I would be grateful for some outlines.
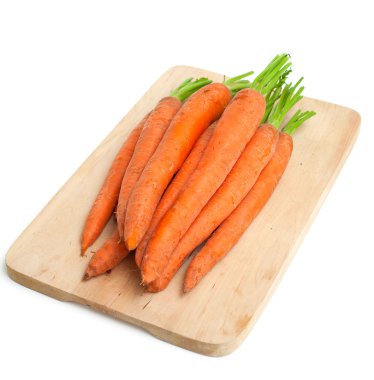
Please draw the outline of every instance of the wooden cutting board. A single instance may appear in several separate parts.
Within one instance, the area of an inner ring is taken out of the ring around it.
[[[156,103],[159,99],[187,77],[207,76],[220,82],[224,76],[192,67],[178,66],[170,69],[157,81],[66,183],[15,242],[7,254],[6,263],[10,277],[22,285],[63,301],[71,301],[83,304],[127,322],[141,327],[160,339],[202,354],[220,356],[232,352],[244,339],[254,324],[283,274],[333,183],[352,147],[358,134],[360,119],[359,114],[351,109],[305,97],[300,108],[317,110],[317,115],[305,124],[294,136],[294,152],[286,172],[270,201],[227,257],[223,259],[191,293],[183,294],[181,290],[185,265],[166,290],[158,294],[145,293],[140,283],[140,276],[131,256],[109,274],[83,283],[82,277],[92,252],[85,257],[80,257],[80,236],[86,216],[115,154],[132,128]],[[91,250],[95,251],[115,227],[112,220]]]

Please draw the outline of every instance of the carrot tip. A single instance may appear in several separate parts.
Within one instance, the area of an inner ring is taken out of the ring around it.
[[[85,274],[83,278],[84,280],[88,280],[98,275],[96,271],[96,270],[89,266],[86,270]]]
[[[136,248],[138,243],[137,242],[135,238],[133,237],[128,238],[125,242],[125,243],[129,251],[135,250]]]
[[[157,276],[151,276],[151,277],[147,275],[144,275],[144,272],[142,275],[142,284],[146,286],[147,286],[155,280],[157,279]]]
[[[150,287],[147,287],[145,288],[147,292],[152,293],[156,293],[160,291],[159,289]]]
[[[186,293],[190,292],[193,288],[194,287],[190,287],[184,286],[183,291],[185,293]]]

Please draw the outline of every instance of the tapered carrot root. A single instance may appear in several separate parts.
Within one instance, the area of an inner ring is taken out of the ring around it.
[[[260,175],[256,183],[248,194],[240,204],[215,232],[205,245],[192,260],[187,270],[184,283],[184,291],[188,292],[192,290],[211,269],[215,266],[218,261],[222,259],[237,242],[269,199],[278,183],[286,168],[291,155],[293,146],[292,139],[288,134],[281,133],[276,149],[275,154]]]
[[[148,284],[160,276],[165,268],[170,256],[185,232],[211,197],[222,183],[236,162],[244,148],[255,132],[265,112],[265,101],[263,96],[257,91],[250,89],[244,89],[239,92],[227,107],[219,120],[212,136],[200,162],[188,181],[187,185],[173,205],[161,220],[148,243],[141,265],[143,283]]]
[[[181,106],[181,101],[175,97],[166,97],[161,100],[149,116],[140,135],[133,154],[125,174],[123,178],[118,201],[117,212],[116,211],[118,229],[121,239],[123,236],[125,213],[129,195],[134,187],[149,159],[156,149],[171,121]]]
[[[226,109],[218,122],[214,133],[196,170],[174,204],[164,216],[153,233],[149,241],[142,261],[141,268],[143,283],[147,285],[161,276],[173,251],[184,234],[205,205],[224,180],[237,160],[244,148],[255,132],[265,113],[266,106],[264,96],[268,99],[273,97],[273,90],[279,87],[279,82],[288,70],[291,64],[288,62],[289,56],[284,54],[274,58],[269,64],[254,80],[249,87],[238,92]],[[248,87],[248,83],[239,83],[239,86],[243,85]]]
[[[135,249],[145,234],[150,224],[153,214],[164,191],[172,178],[182,165],[197,140],[207,127],[220,116],[230,100],[231,96],[229,89],[225,85],[216,83],[205,86],[188,98],[174,118],[155,152],[147,164],[142,173],[129,198],[125,219],[124,238],[127,247],[131,250]]]
[[[226,219],[242,200],[253,186],[262,170],[273,156],[278,139],[279,132],[271,125],[267,124],[258,128],[254,136],[249,142],[229,174],[221,186],[207,203],[178,244],[171,256],[161,276],[148,285],[147,290],[154,292],[163,290],[169,283],[184,261],[194,249],[207,239],[214,230]]]
[[[130,161],[136,144],[147,119],[148,115],[147,115],[130,134],[115,158],[109,170],[103,185],[87,217],[81,239],[81,255],[83,255],[89,246],[93,244],[102,231],[112,215],[116,205],[123,177]]]
[[[177,245],[161,275],[148,286],[149,291],[160,291],[166,287],[187,256],[210,235],[235,208],[247,194],[255,182],[259,174],[272,156],[278,136],[278,130],[285,115],[302,97],[303,87],[297,89],[302,79],[297,82],[295,86],[288,84],[283,88],[284,82],[287,75],[283,74],[279,81],[278,85],[267,98],[266,120],[269,124],[259,128],[252,139],[247,145],[240,157],[222,185],[208,202]]]
[[[146,234],[136,249],[135,260],[138,267],[140,267],[143,255],[150,237],[161,219],[171,206],[187,182],[192,173],[196,168],[209,141],[214,130],[216,123],[213,123],[200,137],[194,146],[189,155],[163,195],[156,209]]]
[[[91,278],[102,274],[112,269],[120,263],[129,253],[124,243],[120,241],[119,233],[118,233],[117,227],[110,237],[96,253],[94,254],[89,263],[84,276],[84,279],[87,280]]]

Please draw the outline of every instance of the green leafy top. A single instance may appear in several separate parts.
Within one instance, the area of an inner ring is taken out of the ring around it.
[[[317,114],[316,113],[315,111],[307,111],[301,112],[303,111],[299,110],[295,112],[295,113],[288,121],[282,129],[283,132],[288,134],[292,136],[299,127],[307,120]]]
[[[292,83],[285,84],[281,90],[279,98],[276,103],[274,103],[267,117],[266,122],[272,124],[275,128],[280,129],[282,123],[286,115],[303,97],[304,86],[299,87],[303,79],[301,77],[293,86]],[[299,128],[301,124],[316,114],[314,111],[305,111],[297,110],[291,117],[283,128],[282,131],[291,135]],[[275,91],[279,91],[278,87]]]
[[[287,76],[290,72],[291,62],[289,62],[290,55],[286,54],[281,54],[274,57],[261,73],[251,82],[245,78],[253,74],[253,71],[248,72],[226,80],[223,82],[229,89],[233,95],[234,95],[241,90],[247,88],[255,89],[264,95],[268,103],[269,100],[272,105],[278,99],[280,90]]]
[[[245,73],[228,79],[223,82],[234,95],[241,90],[247,88],[252,88],[262,93],[266,101],[266,109],[261,123],[267,122],[273,125],[275,128],[280,129],[282,123],[287,113],[303,98],[302,94],[304,87],[299,87],[303,79],[301,77],[293,86],[292,83],[285,84],[287,78],[291,71],[290,55],[284,53],[274,57],[261,73],[251,82],[247,78],[255,72],[251,71]],[[213,82],[209,79],[204,77],[196,79],[189,78],[184,81],[175,89],[171,91],[170,95],[175,97],[182,101],[186,99],[196,91]],[[316,114],[314,111],[304,111],[298,110],[288,121],[282,130],[291,135],[298,129],[301,124]]]
[[[268,121],[269,117],[270,114],[273,108],[280,97],[282,93],[283,87],[288,76],[291,72],[292,70],[290,69],[286,71],[285,71],[283,75],[278,79],[278,81],[272,90],[273,91],[269,91],[265,97],[266,103],[266,107],[264,115],[262,120],[261,123],[264,123]]]
[[[282,90],[279,98],[275,105],[272,108],[268,116],[267,121],[271,124],[276,128],[279,129],[285,116],[295,104],[299,102],[303,98],[302,93],[304,89],[304,86],[298,87],[304,78],[300,78],[294,86],[290,83],[286,84]]]
[[[266,97],[276,88],[279,86],[279,82],[282,77],[287,76],[290,71],[289,68],[293,65],[289,61],[290,56],[284,53],[280,55],[277,55],[253,81],[250,87],[260,92]]]
[[[197,79],[189,78],[184,81],[175,89],[171,91],[170,96],[171,96],[175,97],[181,101],[183,101],[186,99],[195,92],[201,88],[213,82],[211,80],[207,78],[201,78]]]

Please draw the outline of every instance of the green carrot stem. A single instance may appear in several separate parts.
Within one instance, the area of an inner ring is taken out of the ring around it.
[[[277,102],[272,109],[268,117],[268,122],[272,124],[275,128],[279,129],[283,120],[285,116],[295,104],[299,102],[303,98],[302,93],[305,87],[298,87],[303,79],[304,78],[300,78],[294,86],[292,83],[287,84],[283,89]]]
[[[292,71],[290,68],[289,70],[285,71],[282,76],[278,79],[278,81],[272,90],[272,91],[268,92],[266,96],[265,95],[266,105],[265,113],[261,122],[261,123],[265,123],[268,122],[269,116],[276,102],[280,97],[282,92],[283,87],[288,76]]]
[[[188,98],[188,97],[199,89],[213,82],[207,78],[201,78],[193,80],[193,78],[189,78],[184,81],[175,89],[171,91],[170,96],[176,97],[177,98],[181,101],[183,101]]]
[[[265,68],[255,79],[250,87],[260,92],[266,97],[269,93],[273,91],[282,76],[288,71],[291,66],[291,62],[289,62],[289,58],[290,58],[288,54],[282,54],[276,56]]]
[[[194,79],[191,77],[189,78],[188,78],[180,84],[179,88],[178,86],[176,90],[180,90],[181,89],[186,85],[192,81]]]
[[[295,112],[295,113],[288,121],[282,129],[283,132],[288,134],[292,136],[299,127],[307,120],[316,115],[316,111],[307,111],[301,112],[303,111],[299,110]]]
[[[243,80],[243,78],[245,78],[253,74],[254,73],[253,71],[249,71],[249,72],[230,78],[224,81],[223,84],[226,85],[231,92],[233,96],[240,90],[245,88],[249,88],[251,84],[251,82],[247,80]]]
[[[222,83],[225,84],[227,86],[228,86],[233,83],[237,82],[242,79],[254,74],[254,71],[249,71],[249,72],[233,77],[226,80]]]

